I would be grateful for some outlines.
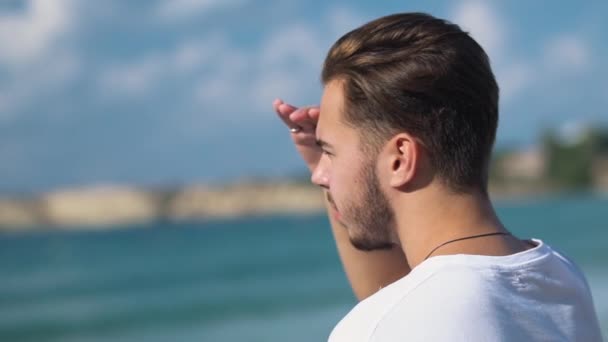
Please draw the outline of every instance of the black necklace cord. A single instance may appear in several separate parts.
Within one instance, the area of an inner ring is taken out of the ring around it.
[[[511,235],[511,233],[509,232],[494,232],[492,233],[488,233],[470,236],[460,238],[452,240],[450,240],[441,244],[433,249],[423,260],[424,261],[430,257],[436,250],[450,243],[470,239],[483,237],[501,235]]]

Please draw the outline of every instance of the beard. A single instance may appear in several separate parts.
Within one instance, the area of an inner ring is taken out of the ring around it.
[[[362,184],[362,191],[349,202],[344,205],[343,217],[352,223],[349,228],[349,235],[352,245],[357,249],[366,251],[391,249],[395,244],[393,236],[396,232],[395,221],[395,214],[386,196],[382,191],[375,167],[376,164],[374,158],[370,158],[370,160],[364,163],[360,177],[360,184]]]

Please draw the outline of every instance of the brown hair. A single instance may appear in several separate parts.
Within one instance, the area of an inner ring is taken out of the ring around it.
[[[370,22],[344,35],[331,48],[326,57],[322,73],[322,81],[325,85],[334,79],[342,82],[345,99],[343,121],[361,131],[363,146],[371,147],[377,152],[390,137],[400,131],[405,131],[417,137],[429,153],[431,161],[441,179],[453,190],[460,192],[476,188],[486,191],[489,160],[495,138],[498,120],[498,88],[486,54],[476,42],[456,25],[423,13],[406,13],[387,16]]]

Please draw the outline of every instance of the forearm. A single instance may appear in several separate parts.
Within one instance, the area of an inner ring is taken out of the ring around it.
[[[358,300],[363,300],[377,291],[381,288],[401,278],[409,273],[410,269],[405,257],[401,249],[396,247],[390,250],[366,251],[361,251],[355,248],[350,242],[347,230],[335,219],[334,210],[329,204],[327,200],[327,196],[324,196],[329,219],[339,255],[343,265],[346,274],[354,293]]]

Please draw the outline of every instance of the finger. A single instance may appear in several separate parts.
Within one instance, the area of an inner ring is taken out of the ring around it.
[[[310,134],[310,133],[314,134],[316,126],[316,124],[310,120],[307,113],[308,111],[308,107],[301,107],[291,113],[288,117],[290,122],[297,127],[302,129],[297,133],[305,133]]]
[[[312,122],[314,125],[317,122],[320,114],[320,111],[318,107],[314,106],[309,106],[305,107],[301,107],[304,109],[304,111],[299,111],[295,113],[290,114],[290,119],[295,120],[306,120]]]
[[[315,123],[319,121],[318,120],[320,115],[320,108],[318,107],[313,107],[308,110],[308,114],[312,121],[313,120]]]
[[[308,106],[302,111],[296,111],[290,115],[290,120],[295,123],[301,126],[306,128],[307,130],[314,131],[316,128],[320,113],[318,106]]]
[[[287,115],[287,116],[297,109],[299,109],[298,108],[292,105],[286,103],[280,99],[276,99],[273,103],[273,107],[277,113],[283,115]]]
[[[272,103],[275,110],[284,123],[290,128],[301,128],[301,130],[291,133],[296,134],[304,133],[309,134],[314,134],[316,127],[316,123],[318,119],[318,107],[313,107],[309,106],[298,108],[292,105],[286,103],[280,99],[277,99]]]
[[[289,119],[294,123],[303,128],[304,131],[309,132],[314,132],[317,123],[310,119],[308,113],[309,109],[308,107],[304,107],[299,110],[295,111],[289,115]]]
[[[289,119],[289,115],[294,111],[297,110],[297,107],[287,104],[280,99],[275,99],[273,102],[273,108],[280,118],[288,125],[292,124],[291,123]]]
[[[290,119],[290,115],[296,112],[302,111],[306,109],[304,109],[293,106],[285,103],[278,99],[273,102],[273,106],[280,119],[284,122],[287,127],[292,128],[304,128],[295,122]]]
[[[293,113],[300,110],[304,110],[306,108],[300,108],[293,106],[289,104],[283,103],[278,108],[278,113],[281,115],[288,117]]]
[[[281,99],[278,98],[274,100],[272,104],[274,109],[275,109],[275,111],[277,110],[278,106],[279,106],[283,103],[282,99]]]

